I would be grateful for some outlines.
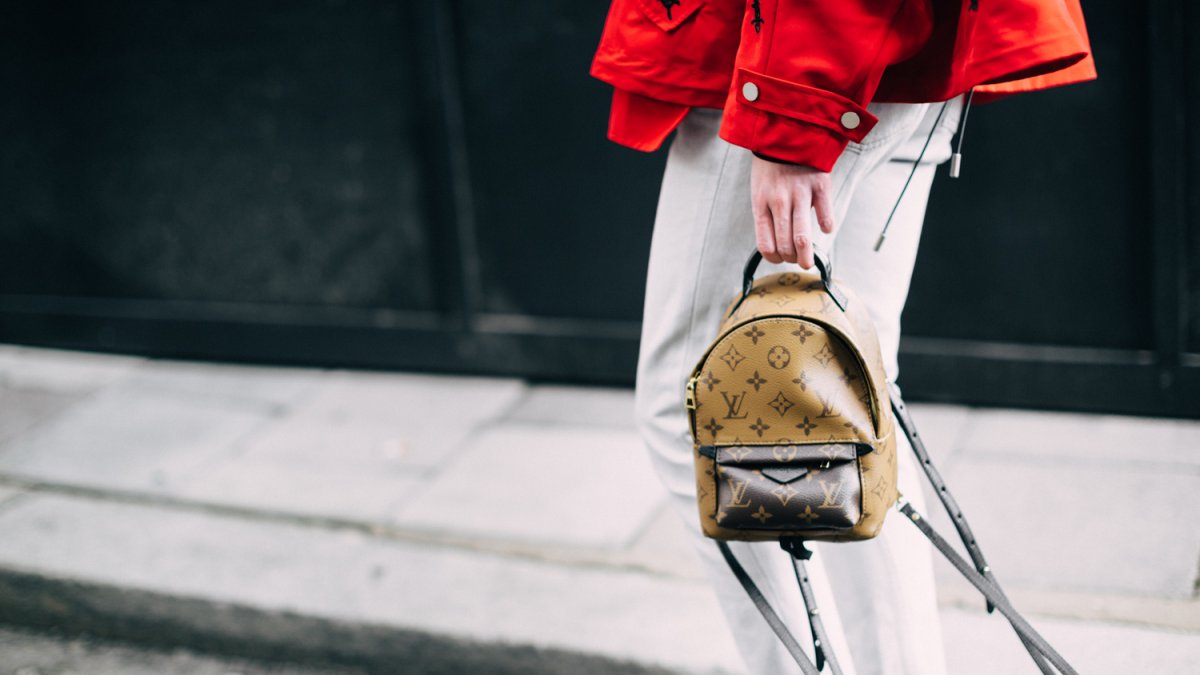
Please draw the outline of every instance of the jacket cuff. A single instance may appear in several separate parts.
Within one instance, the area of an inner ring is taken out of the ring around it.
[[[752,154],[760,159],[771,162],[780,164],[789,165],[798,165],[796,163],[779,159],[777,158],[765,155],[759,152],[752,152]]]
[[[808,165],[823,171],[829,171],[849,142],[861,142],[877,122],[877,118],[856,102],[836,93],[763,75],[744,69],[738,69],[727,98],[720,136],[730,142],[766,156],[786,162]]]

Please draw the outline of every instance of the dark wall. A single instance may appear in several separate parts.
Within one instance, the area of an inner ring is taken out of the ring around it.
[[[416,68],[421,56],[412,39],[396,39],[415,22],[411,12],[385,3],[271,3],[247,12],[246,2],[28,3],[29,13],[6,27],[3,184],[0,281],[5,292],[114,298],[434,309],[435,301],[429,233],[433,228],[422,199],[428,188],[420,157],[426,152]]]
[[[1150,91],[1144,74],[1148,67],[1145,35],[1128,27],[1146,24],[1147,7],[1138,3],[1119,3],[1087,13],[1100,78],[1093,82],[1009,98],[973,109],[965,139],[962,179],[956,181],[943,175],[935,184],[920,266],[914,276],[913,301],[906,316],[916,334],[961,339],[1123,349],[1152,349],[1152,251],[1149,168],[1149,125],[1144,122]]]
[[[632,381],[645,261],[664,155],[628,151],[604,140],[609,91],[586,75],[607,3],[523,2],[520,8],[476,0],[436,3],[316,0],[249,2],[11,2],[0,32],[0,340],[185,357],[508,374],[553,379],[626,383]],[[936,182],[908,311],[902,361],[906,391],[914,398],[1200,416],[1200,232],[1195,184],[1197,59],[1185,29],[1198,10],[1177,2],[1091,4],[1086,8],[1101,80],[981,106],[971,113],[962,179]]]

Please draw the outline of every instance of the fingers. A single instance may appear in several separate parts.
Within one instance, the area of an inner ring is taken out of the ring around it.
[[[797,207],[793,214],[793,239],[795,254],[795,261],[804,269],[809,269],[813,267],[813,250],[809,215],[811,208],[809,200],[797,201]]]
[[[777,252],[773,221],[770,209],[767,204],[766,199],[756,194],[752,200],[752,206],[757,246],[764,259],[771,263],[778,263],[782,261]]]
[[[796,252],[793,241],[792,223],[792,212],[790,195],[784,193],[770,203],[770,208],[773,220],[776,249],[781,259],[787,262],[796,262]]]
[[[828,234],[832,234],[836,225],[834,221],[833,208],[830,196],[831,186],[827,175],[825,179],[814,189],[813,194],[812,204],[816,212],[817,222],[822,232]]]
[[[757,158],[753,160],[751,176],[752,209],[758,248],[766,260],[772,263],[793,262],[806,269],[814,267],[813,235],[811,214],[815,209],[817,226],[825,233],[831,234],[835,228],[831,196],[831,180],[828,173],[800,165],[786,165]]]
[[[766,260],[773,263],[783,262],[800,263],[805,269],[812,267],[812,248],[809,223],[810,219],[811,197],[807,191],[801,188],[794,188],[790,191],[785,191],[771,198],[756,198],[754,208],[756,234],[759,248]]]

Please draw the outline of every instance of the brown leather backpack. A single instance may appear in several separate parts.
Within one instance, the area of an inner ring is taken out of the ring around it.
[[[1076,672],[1012,606],[991,571],[960,509],[931,461],[896,388],[887,383],[876,333],[862,302],[834,283],[828,262],[819,254],[815,260],[818,273],[784,272],[753,280],[762,256],[756,250],[745,266],[741,293],[730,304],[716,338],[701,357],[685,389],[694,448],[699,514],[704,534],[715,540],[730,568],[806,675],[816,675],[828,663],[834,675],[841,674],[817,611],[803,562],[811,556],[804,541],[851,542],[876,537],[893,505],[988,599],[988,611],[1000,609],[1043,674]],[[809,611],[816,665],[806,655],[726,544],[727,540],[777,540],[793,557],[800,591]],[[959,534],[971,561],[965,559],[896,491],[896,429],[902,430]]]
[[[810,540],[851,541],[875,537],[896,497],[896,440],[885,375],[875,332],[862,302],[818,277],[788,272],[765,277],[746,289],[728,310],[717,337],[699,362],[688,384],[688,403],[694,441],[701,524],[706,535],[719,539],[760,540],[794,536]]]

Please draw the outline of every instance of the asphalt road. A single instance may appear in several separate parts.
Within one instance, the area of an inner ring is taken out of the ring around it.
[[[284,675],[358,675],[355,670],[308,667],[291,664],[271,664],[203,655],[181,649],[162,651],[116,644],[88,638],[75,638],[34,633],[0,627],[0,675]]]

